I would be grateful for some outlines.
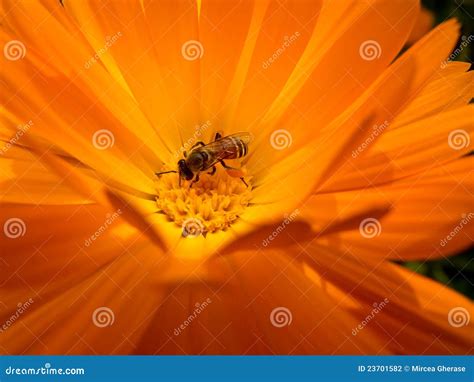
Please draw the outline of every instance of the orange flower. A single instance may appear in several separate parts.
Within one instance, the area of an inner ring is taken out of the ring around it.
[[[420,12],[417,0],[392,0],[340,2],[324,1],[67,1],[4,1],[2,10],[1,140],[1,261],[0,347],[1,353],[98,354],[276,354],[465,354],[471,351],[473,306],[466,298],[391,261],[436,259],[467,248],[473,233],[472,157],[467,157],[473,126],[473,107],[467,105],[474,92],[468,63],[444,62],[455,46],[460,28],[454,19],[443,23],[397,58]],[[220,164],[215,175],[202,174],[199,183],[178,185],[177,174],[156,176],[154,172],[176,170],[176,163],[197,141],[211,142],[217,131],[227,135],[244,131],[253,135],[248,154],[241,160],[227,163],[243,170],[227,172]]]

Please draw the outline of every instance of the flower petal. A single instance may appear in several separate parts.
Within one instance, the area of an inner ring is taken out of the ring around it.
[[[149,318],[164,296],[157,290],[150,294],[143,292],[143,286],[148,285],[152,291],[156,282],[156,274],[153,269],[163,259],[155,247],[148,244],[143,248],[143,243],[135,238],[125,246],[116,248],[108,243],[100,249],[94,245],[88,248],[79,258],[89,257],[79,265],[90,262],[98,255],[114,258],[87,275],[78,279],[72,267],[78,263],[74,257],[67,266],[57,271],[75,274],[61,289],[55,289],[59,285],[45,283],[37,293],[25,288],[16,288],[17,292],[2,309],[3,317],[8,316],[16,307],[15,298],[25,301],[32,296],[34,302],[24,315],[2,334],[2,351],[6,354],[118,354],[130,354],[147,326],[139,326]],[[63,282],[66,278],[62,275],[57,278]]]
[[[359,320],[359,324],[369,323],[360,330],[360,338],[369,333],[377,335],[384,343],[379,349],[383,352],[388,350],[391,354],[468,354],[472,352],[473,330],[473,323],[466,319],[474,313],[474,306],[467,298],[446,287],[397,265],[359,258],[357,252],[349,253],[337,253],[314,245],[306,249],[311,256],[306,256],[308,263],[327,280],[346,293],[345,299],[358,301],[362,304],[361,308],[352,310],[354,316]],[[454,309],[463,308],[465,316],[464,325],[454,326],[458,323],[450,317]],[[388,301],[376,314],[372,312],[375,303],[379,305],[383,300]],[[373,321],[366,319],[372,315]]]
[[[105,5],[92,1],[80,3],[68,2],[65,7],[67,12],[71,13],[92,46],[99,47],[103,45],[106,37],[120,32],[121,36],[104,57],[109,68],[123,77],[134,99],[166,146],[166,152],[173,153],[178,150],[183,141],[191,137],[195,131],[195,126],[201,123],[199,115],[199,101],[200,72],[199,53],[191,49],[200,49],[193,41],[199,40],[197,24],[197,1],[182,0],[173,2],[109,2]],[[190,50],[185,49],[191,43]]]
[[[16,145],[10,146],[10,142],[6,141],[4,142],[0,141],[0,145],[6,150],[0,158],[0,201],[3,203],[9,203],[32,204],[36,205],[43,204],[81,204],[90,203],[92,199],[88,199],[78,193],[59,176],[51,172],[49,168],[39,161],[37,157],[29,151]]]
[[[324,192],[376,186],[419,173],[433,168],[433,160],[438,166],[471,152],[470,142],[474,137],[474,105],[466,105],[453,110],[437,114],[384,133],[358,158],[349,162],[343,170],[324,185]]]
[[[2,299],[4,303],[13,305],[25,299],[45,294],[53,295],[88,277],[102,266],[118,257],[125,246],[126,241],[135,236],[135,240],[139,239],[136,232],[121,219],[121,211],[116,211],[97,205],[34,205],[2,204],[0,212],[0,221],[2,228],[0,242],[2,249],[1,288],[9,293],[2,293]]]
[[[392,203],[391,211],[381,218],[374,215],[369,218],[377,218],[379,227],[364,237],[363,233],[369,228],[364,228],[363,218],[359,222],[359,226],[351,230],[338,232],[320,238],[320,243],[332,248],[336,247],[343,251],[357,253],[360,258],[389,258],[397,260],[422,259],[427,260],[450,255],[466,248],[471,243],[474,232],[474,224],[470,222],[473,218],[474,204],[472,197],[473,179],[472,172],[474,160],[470,156],[442,166],[437,165],[421,174],[403,179],[389,184],[363,190],[357,190],[331,194],[341,204],[350,204],[356,201],[361,205],[372,206],[374,201]]]
[[[331,2],[324,2],[312,35],[290,75],[284,78],[284,87],[273,86],[277,81],[271,81],[277,98],[266,100],[261,91],[256,91],[251,84],[247,84],[242,97],[238,122],[256,126],[255,133],[257,140],[267,138],[275,127],[298,126],[289,130],[294,136],[295,148],[304,144],[307,137],[313,137],[319,126],[323,126],[336,116],[363,92],[364,88],[374,81],[400,50],[409,32],[417,12],[417,2],[413,1],[383,1],[359,2],[346,2],[335,8]],[[360,53],[360,46],[371,39],[384,48],[376,60],[364,60]],[[269,68],[274,71],[280,71],[279,60]],[[324,103],[324,113],[315,104],[315,100]],[[259,94],[257,101],[249,94]],[[351,68],[347,68],[347,61],[352,63]],[[304,120],[304,127],[299,126]],[[308,121],[312,128],[308,129]],[[370,29],[365,27],[370,23]],[[339,80],[344,76],[344,82]],[[293,51],[291,46],[288,51]]]
[[[224,276],[225,283],[218,285],[207,283],[205,279],[199,280],[192,284],[178,284],[169,291],[170,295],[161,305],[147,328],[147,334],[134,352],[138,354],[323,354],[330,348],[336,354],[367,352],[373,351],[377,346],[377,339],[372,337],[373,342],[365,340],[357,344],[350,341],[350,326],[356,324],[349,315],[337,307],[325,292],[305,277],[302,268],[277,251],[253,252],[240,252],[225,258],[216,258],[207,266],[210,274],[217,272]]]
[[[390,126],[390,130],[398,128],[425,117],[446,111],[454,109],[460,106],[468,104],[474,95],[474,74],[472,71],[465,73],[470,67],[457,62],[448,64],[451,68],[447,68],[435,73],[433,77],[414,97],[403,109],[394,120]]]
[[[88,61],[96,54],[84,39],[76,26],[70,22],[65,26],[63,17],[54,18],[55,12],[65,12],[56,2],[54,12],[40,3],[28,4],[20,2],[13,4],[8,0],[5,4],[5,10],[9,16],[6,20],[5,31],[1,36],[2,40],[18,39],[26,44],[26,55],[23,60],[11,61],[6,60],[5,67],[9,74],[2,82],[2,92],[6,99],[5,105],[23,122],[31,120],[36,123],[36,134],[45,136],[59,146],[64,145],[64,150],[79,156],[81,161],[87,162],[93,151],[84,152],[84,144],[91,141],[94,133],[104,129],[110,131],[116,139],[108,154],[122,152],[121,164],[128,167],[132,161],[142,169],[149,167],[148,177],[161,165],[158,154],[164,151],[163,143],[145,118],[132,97],[99,62],[85,68]],[[78,147],[68,142],[72,135]],[[56,57],[54,61],[47,56],[48,52]],[[75,49],[64,49],[72,45]],[[29,14],[28,20],[23,16]],[[136,173],[137,180],[141,177]],[[121,167],[116,164],[117,170]]]

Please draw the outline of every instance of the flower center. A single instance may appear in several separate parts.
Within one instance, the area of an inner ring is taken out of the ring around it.
[[[191,182],[182,180],[180,188],[177,174],[168,174],[160,176],[155,183],[157,192],[156,200],[159,210],[178,226],[182,228],[183,237],[205,235],[226,229],[239,218],[249,203],[251,196],[251,184],[248,188],[239,177],[232,177],[222,168],[218,168],[217,172],[212,176],[205,173],[200,173],[200,180],[191,186]]]

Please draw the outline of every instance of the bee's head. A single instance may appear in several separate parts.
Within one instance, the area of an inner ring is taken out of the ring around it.
[[[189,168],[187,165],[185,160],[183,159],[182,159],[178,161],[178,165],[179,173],[180,177],[186,180],[192,180],[194,176],[194,174]]]

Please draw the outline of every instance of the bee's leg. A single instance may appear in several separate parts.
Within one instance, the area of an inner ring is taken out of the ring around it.
[[[241,170],[238,168],[236,168],[226,165],[224,161],[222,160],[219,161],[225,169],[237,170]]]
[[[222,135],[220,133],[216,132],[215,137],[214,141],[215,140],[216,141],[222,138]]]
[[[193,184],[197,183],[199,180],[199,172],[192,181],[190,185],[190,188],[192,188]]]
[[[222,160],[220,160],[220,162],[225,169],[237,170],[241,170],[237,168],[236,168],[226,165],[224,161]],[[248,185],[245,181],[243,177],[240,177],[241,181],[246,185],[247,188],[248,186]]]
[[[213,175],[214,175],[216,171],[217,170],[215,164],[212,168],[212,170],[206,174]]]

